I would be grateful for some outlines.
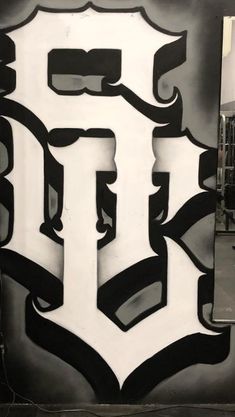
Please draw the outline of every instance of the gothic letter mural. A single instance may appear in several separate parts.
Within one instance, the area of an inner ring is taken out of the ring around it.
[[[170,17],[164,19],[164,7],[158,2],[135,2],[129,7],[126,1],[87,2],[79,1],[46,1],[37,4],[27,1],[19,13],[5,6],[1,34],[0,164],[1,185],[0,206],[0,263],[2,275],[2,329],[5,346],[5,366],[12,389],[35,402],[131,403],[159,401],[158,387],[197,364],[210,367],[225,360],[229,352],[229,328],[215,327],[209,318],[213,295],[213,228],[215,205],[214,175],[216,170],[216,135],[211,135],[209,122],[204,131],[193,111],[202,82],[192,77],[207,77],[197,70],[202,61],[193,48],[194,38],[189,23],[193,21],[193,14],[183,21],[180,28],[174,28],[173,17],[181,14],[177,9],[170,11]]]

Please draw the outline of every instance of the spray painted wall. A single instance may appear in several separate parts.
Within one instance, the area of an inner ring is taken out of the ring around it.
[[[2,98],[0,103],[1,119],[1,216],[2,328],[6,349],[5,362],[10,384],[16,392],[38,403],[83,403],[213,402],[223,401],[229,394],[222,379],[234,378],[234,369],[226,371],[232,360],[230,350],[230,328],[216,327],[210,320],[213,297],[213,258],[216,154],[218,121],[222,18],[211,14],[211,2],[181,1],[98,1],[87,4],[81,1],[44,1],[37,4],[33,1],[15,1],[2,6],[1,20]],[[218,385],[218,374],[223,376]]]
[[[225,106],[225,108],[232,106],[231,109],[234,110],[234,103],[232,104],[235,100],[235,77],[234,73],[235,53],[235,24],[234,19],[230,24],[231,24],[230,45],[229,52],[223,57],[222,62],[222,66],[221,89],[221,98],[222,110]],[[232,103],[229,105],[228,107],[228,103]]]

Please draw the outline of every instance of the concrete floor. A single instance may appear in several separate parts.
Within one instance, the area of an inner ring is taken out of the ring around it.
[[[217,235],[215,243],[215,290],[214,299],[213,320],[220,322],[227,322],[227,321],[235,323],[235,251],[232,247],[235,243],[235,234],[233,235]]]

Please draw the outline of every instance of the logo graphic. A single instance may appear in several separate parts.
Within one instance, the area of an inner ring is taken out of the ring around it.
[[[6,163],[1,172],[1,209],[4,221],[2,227],[1,269],[30,290],[26,303],[26,333],[33,341],[78,369],[92,385],[100,401],[114,402],[135,401],[150,391],[157,383],[194,363],[215,363],[224,359],[228,352],[228,329],[215,329],[205,318],[205,310],[212,301],[213,293],[212,265],[208,265],[207,253],[211,249],[203,246],[212,232],[215,197],[208,181],[215,171],[215,150],[203,146],[186,130],[181,129],[183,105],[179,90],[175,86],[169,99],[162,99],[159,90],[159,82],[162,75],[186,62],[186,32],[175,34],[159,28],[150,21],[142,8],[127,10],[106,10],[90,4],[83,8],[73,11],[38,9],[28,21],[1,34],[4,43],[3,72],[6,85],[0,105],[2,130],[5,134],[1,141]]]

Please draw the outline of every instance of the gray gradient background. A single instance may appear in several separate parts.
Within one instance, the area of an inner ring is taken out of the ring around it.
[[[222,36],[222,15],[235,15],[235,0],[222,1],[218,0],[144,0],[140,1],[126,0],[100,0],[93,3],[97,5],[110,8],[126,8],[143,5],[151,19],[161,27],[171,31],[188,31],[187,40],[187,62],[162,77],[160,85],[160,93],[164,99],[170,96],[174,85],[178,87],[182,95],[183,101],[183,128],[189,128],[193,136],[201,143],[216,147],[217,143],[220,79],[221,44]],[[9,377],[12,387],[23,395],[31,398],[37,403],[95,403],[96,399],[93,390],[81,375],[71,367],[56,357],[41,349],[30,341],[24,334],[24,302],[27,291],[8,277],[2,277],[3,288],[2,301],[3,299],[2,319],[7,349],[6,357]],[[217,365],[195,365],[184,370],[161,383],[148,395],[140,402],[145,403],[192,403],[235,402],[235,332],[233,331],[230,356],[224,362]],[[33,10],[37,2],[33,0],[0,0],[0,27],[4,28],[17,24],[28,16]],[[87,2],[76,0],[43,0],[40,5],[61,8],[80,7]]]

